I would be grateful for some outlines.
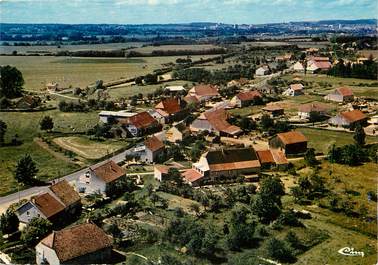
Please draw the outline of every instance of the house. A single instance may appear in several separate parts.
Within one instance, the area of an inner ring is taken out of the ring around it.
[[[199,84],[201,85],[197,85],[190,89],[187,96],[191,96],[196,98],[199,102],[204,102],[209,100],[220,96],[219,92],[218,91],[218,86],[213,85],[209,84]]]
[[[167,142],[168,141],[174,143],[181,142],[191,134],[189,128],[185,125],[186,124],[182,122],[180,123],[174,124],[171,128],[167,130],[165,134]]]
[[[283,95],[288,96],[298,96],[303,94],[303,92],[304,86],[302,84],[298,83],[296,84],[291,84],[287,90],[283,93]]]
[[[321,116],[326,116],[329,109],[330,108],[326,105],[318,102],[313,102],[311,103],[303,104],[299,106],[298,111],[298,115],[300,118],[301,119],[309,119],[310,117],[310,113],[314,112]]]
[[[204,180],[204,176],[198,171],[194,169],[187,169],[189,170],[185,170],[182,174],[184,181],[185,182],[191,186],[196,187],[200,186],[202,183],[203,178]]]
[[[332,66],[331,62],[330,62],[328,57],[312,57],[307,63],[307,69],[306,67],[307,72],[312,73],[316,73],[322,71],[328,71]]]
[[[157,120],[152,117],[149,113],[145,111],[132,116],[126,119],[120,120],[120,122],[119,122],[131,135],[135,137],[140,136],[151,133],[161,130],[161,126]]]
[[[301,132],[297,131],[289,131],[291,132],[280,133],[270,139],[269,140],[269,144],[270,148],[274,149],[278,149],[284,152],[285,155],[292,155],[305,153],[307,149],[307,139]]]
[[[268,66],[267,65],[263,65],[265,66],[262,66],[257,69],[256,68],[255,75],[258,76],[262,76],[269,75],[271,71],[270,70]]]
[[[299,61],[297,62],[293,65],[293,70],[297,72],[303,73],[304,71],[304,66],[302,62]]]
[[[250,80],[249,80],[246,78],[241,78],[237,80],[231,80],[231,81],[227,83],[227,87],[229,88],[231,87],[235,87],[240,88],[249,84],[250,84]]]
[[[164,117],[166,123],[179,120],[183,118],[184,118],[184,111],[182,107],[181,108],[180,100],[175,98],[166,98],[168,99],[164,99],[159,103],[155,106],[155,110],[163,117]]]
[[[15,103],[15,107],[18,109],[32,109],[37,107],[41,105],[42,101],[42,99],[38,96],[25,95]]]
[[[221,108],[219,109],[212,109],[201,114],[190,126],[190,130],[193,132],[198,132],[205,131],[212,132],[220,136],[236,136],[242,133],[242,130],[238,127],[234,125],[229,124],[228,121],[229,115],[225,109]]]
[[[171,93],[176,94],[180,94],[185,92],[186,90],[184,86],[169,86],[165,87],[165,90],[170,92]]]
[[[88,171],[85,172],[85,174],[80,176],[76,182],[76,187],[79,193],[86,195],[93,194],[98,194],[105,195],[108,188],[118,180],[125,176],[126,174],[125,170],[114,162],[111,160],[103,164],[94,168],[93,167],[89,167]]]
[[[110,262],[112,254],[112,240],[104,231],[94,224],[87,223],[77,225],[58,231],[54,231],[39,242],[35,248],[36,250],[36,264],[52,264],[56,265],[63,264],[104,264]]]
[[[129,118],[133,116],[137,115],[137,113],[121,111],[101,111],[99,114],[99,118],[101,122],[106,123],[110,123],[117,122],[120,120]]]
[[[245,91],[241,92],[235,96],[231,99],[231,103],[235,106],[241,108],[241,107],[245,107],[251,105],[252,103],[262,99],[262,97],[261,93],[255,90],[251,90],[253,91]]]
[[[278,105],[276,104],[269,104],[271,105],[266,105],[266,106],[262,108],[264,114],[267,114],[271,116],[272,117],[276,117],[284,115],[284,109]]]
[[[47,83],[46,86],[45,86],[47,90],[54,92],[59,90],[59,86],[58,83],[54,82],[50,83]]]
[[[80,212],[81,208],[80,196],[74,189],[66,180],[64,180],[55,184],[54,184],[48,188],[47,192],[31,197],[29,201],[22,205],[16,210],[16,214],[20,222],[24,224],[28,224],[33,218],[41,218],[46,219],[54,223],[76,214]]]
[[[274,168],[283,169],[287,168],[288,164],[288,161],[285,155],[281,150],[275,149],[268,149],[266,150],[262,150],[256,151],[258,157],[261,165],[261,168],[266,169]]]
[[[357,124],[364,126],[368,123],[367,122],[368,118],[366,116],[362,111],[358,110],[351,110],[353,111],[342,112],[335,116],[329,119],[328,123],[333,126],[349,128],[353,130]]]
[[[155,136],[152,136],[144,141],[145,150],[145,154],[144,155],[141,159],[145,161],[145,162],[152,163],[156,162],[157,158],[164,152],[165,148],[165,146],[163,142]]]
[[[341,87],[334,90],[334,91],[327,95],[326,95],[324,99],[326,100],[343,103],[352,102],[354,99],[354,95],[352,89],[347,87]]]
[[[278,56],[274,59],[278,62],[286,62],[292,60],[293,56],[292,54],[284,54],[286,55]]]
[[[208,181],[212,182],[218,179],[227,178],[233,178],[241,175],[250,174],[256,174],[260,172],[260,168],[261,166],[259,160],[255,151],[253,148],[239,148],[235,149],[224,149],[209,151],[202,155],[198,162],[192,165],[192,169],[196,171],[204,177],[201,181]],[[189,172],[183,175],[189,177]]]
[[[196,96],[192,96],[188,95],[184,97],[183,100],[188,104],[199,105],[201,103],[197,98]]]
[[[170,168],[169,166],[161,165],[155,165],[154,168],[154,178],[159,181],[163,181],[165,175],[166,176],[168,173]]]

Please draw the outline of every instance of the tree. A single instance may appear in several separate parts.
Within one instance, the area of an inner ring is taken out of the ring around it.
[[[263,178],[260,184],[260,195],[261,195],[272,198],[274,202],[281,206],[281,197],[286,194],[285,193],[284,186],[281,180],[277,177],[272,177],[271,176]]]
[[[267,251],[269,256],[280,261],[287,262],[293,261],[294,257],[291,250],[284,241],[279,240],[275,238],[271,238],[267,243]]]
[[[309,121],[314,124],[316,122],[320,121],[322,119],[322,115],[317,111],[311,111],[309,114]]]
[[[0,145],[1,147],[4,143],[5,134],[7,129],[7,125],[4,121],[0,120]]]
[[[1,215],[0,220],[0,229],[1,233],[6,234],[10,234],[15,232],[18,231],[19,224],[19,220],[15,213],[11,210],[9,208],[6,212]]]
[[[42,218],[33,218],[24,230],[22,231],[21,238],[22,241],[29,246],[32,246],[38,242],[43,238],[49,233],[50,233],[52,229],[52,225],[49,221]]]
[[[49,116],[44,116],[40,123],[40,128],[41,130],[50,131],[52,130],[54,126],[53,119]]]
[[[261,117],[260,125],[264,131],[267,131],[274,126],[274,122],[269,115],[265,114]]]
[[[22,95],[23,86],[24,84],[24,80],[22,74],[17,68],[7,65],[8,66],[4,66],[0,67],[0,97],[5,96],[3,97],[12,98],[18,97]]]
[[[365,132],[363,128],[360,124],[358,124],[355,129],[354,135],[353,137],[356,144],[356,145],[360,146],[364,146],[365,144],[366,133]]]
[[[15,176],[16,180],[21,183],[26,184],[32,184],[34,179],[34,178],[38,171],[38,169],[36,165],[31,156],[27,154],[19,160],[16,167]]]
[[[308,150],[307,148],[306,154],[305,152],[304,159],[305,163],[309,166],[313,166],[317,165],[318,162],[315,155],[315,149],[313,148],[309,148]]]

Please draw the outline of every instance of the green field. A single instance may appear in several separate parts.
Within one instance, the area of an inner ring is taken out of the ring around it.
[[[160,51],[181,51],[185,50],[198,51],[207,50],[216,48],[220,48],[217,46],[209,44],[202,44],[197,45],[171,45],[151,46],[139,47],[131,50],[134,51],[146,54],[159,50]]]
[[[28,90],[40,91],[45,88],[45,85],[50,82],[57,82],[61,88],[65,88],[71,86],[84,88],[89,85],[100,79],[106,82],[115,80],[131,78],[153,72],[153,70],[160,69],[164,63],[175,62],[177,58],[182,58],[186,56],[177,57],[173,56],[159,57],[150,57],[126,59],[124,58],[77,58],[63,57],[41,56],[2,56],[0,59],[2,65],[11,65],[16,67],[22,72],[25,82],[24,88]],[[202,58],[208,58],[213,56],[192,56],[193,61]]]
[[[327,153],[330,147],[334,144],[337,146],[339,146],[353,143],[353,133],[326,130],[306,128],[298,128],[297,130],[302,132],[308,139],[309,147],[315,148],[316,151],[320,152]],[[371,136],[366,136],[366,143],[378,142],[378,137]]]
[[[0,188],[0,194],[8,193],[17,190],[17,186],[13,176],[14,169],[17,162],[23,155],[30,154],[36,162],[39,169],[38,177],[42,179],[49,179],[64,175],[78,168],[76,164],[65,161],[54,156],[49,153],[34,142],[34,138],[40,135],[39,122],[43,116],[48,115],[52,117],[55,125],[53,130],[66,133],[83,132],[95,125],[98,121],[98,117],[96,112],[84,113],[63,113],[56,110],[51,111],[25,113],[5,112],[0,112],[0,119],[6,123],[8,127],[6,135],[6,142],[10,141],[14,134],[18,134],[19,138],[23,141],[23,144],[17,147],[11,146],[0,147],[0,180],[2,184]]]

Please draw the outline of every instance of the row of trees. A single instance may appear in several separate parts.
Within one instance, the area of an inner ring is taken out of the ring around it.
[[[5,66],[0,66],[0,99],[4,97],[5,98],[14,98],[22,96],[24,81],[22,74],[16,67],[12,67],[12,66],[7,65]]]
[[[369,60],[361,64],[357,64],[345,63],[341,60],[338,64],[334,66],[329,70],[328,75],[349,78],[355,78],[368,79],[377,80],[378,76],[378,63],[374,62],[371,57]]]

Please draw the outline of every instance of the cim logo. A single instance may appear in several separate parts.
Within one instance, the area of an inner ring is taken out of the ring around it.
[[[339,253],[346,256],[359,256],[364,257],[364,252],[359,251],[355,251],[354,248],[344,247],[345,248],[341,248],[338,252]]]

